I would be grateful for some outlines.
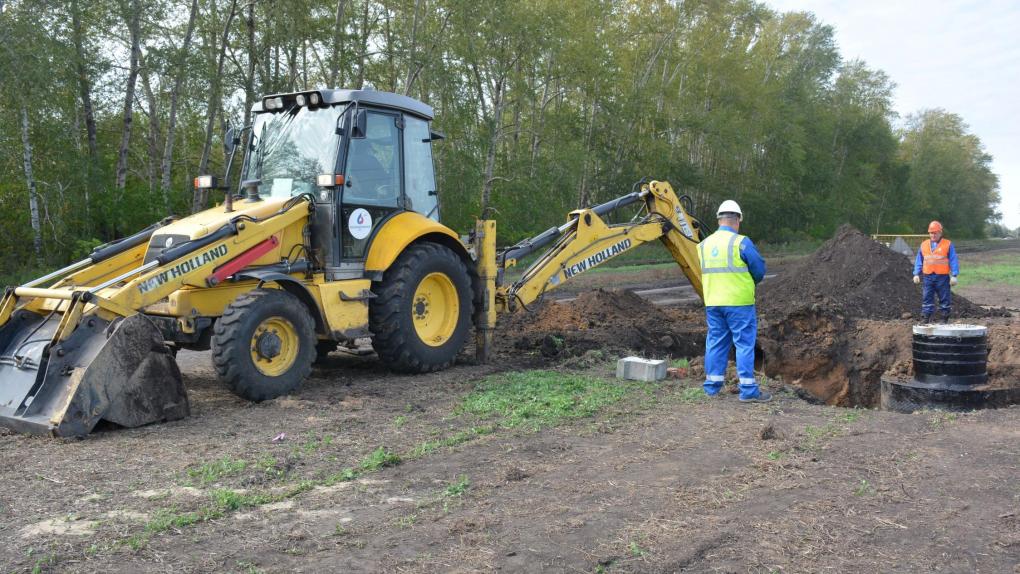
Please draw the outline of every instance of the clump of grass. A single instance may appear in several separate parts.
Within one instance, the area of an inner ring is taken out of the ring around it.
[[[458,481],[447,486],[443,493],[447,497],[460,497],[467,491],[470,486],[470,479],[465,475],[461,475],[458,480]]]
[[[331,446],[333,442],[333,435],[327,434],[321,437],[317,437],[313,432],[306,433],[306,441],[299,446],[305,453],[309,453],[317,451],[323,448]]]
[[[442,448],[450,447],[467,442],[479,436],[492,433],[496,427],[492,426],[477,426],[466,430],[460,431],[447,438],[423,442],[416,446],[407,457],[414,459],[422,457]]]
[[[856,496],[863,496],[873,494],[875,491],[872,485],[866,479],[861,479],[855,489],[853,494]]]
[[[187,471],[189,477],[204,485],[241,472],[249,465],[245,460],[235,459],[229,457],[225,457],[215,461],[204,463],[196,468],[192,468]]]
[[[527,371],[490,377],[479,383],[473,392],[466,396],[455,412],[475,415],[483,419],[497,419],[497,425],[504,428],[527,427],[535,430],[556,425],[566,419],[591,417],[602,408],[618,401],[626,395],[631,386],[598,378],[547,371]]]
[[[360,470],[365,471],[374,471],[383,468],[398,465],[401,461],[401,457],[397,454],[390,451],[384,447],[379,447],[360,462]]]
[[[678,397],[678,400],[683,403],[697,403],[707,401],[709,398],[701,387],[686,387],[681,390]]]

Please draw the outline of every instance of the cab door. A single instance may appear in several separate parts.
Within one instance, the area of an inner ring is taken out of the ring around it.
[[[368,109],[358,111],[365,117],[353,119],[359,129],[353,130],[347,146],[347,154],[344,169],[345,182],[342,191],[340,216],[342,258],[347,261],[364,259],[370,238],[383,221],[396,212],[404,209],[405,200],[403,170],[404,162],[402,145],[403,135],[403,122],[400,113]]]

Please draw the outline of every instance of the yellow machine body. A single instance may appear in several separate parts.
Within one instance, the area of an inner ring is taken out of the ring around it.
[[[187,397],[174,357],[178,349],[210,350],[217,374],[238,395],[258,402],[296,391],[318,355],[368,339],[383,362],[397,372],[424,373],[453,365],[474,327],[478,359],[488,359],[498,313],[512,312],[540,300],[545,293],[625,252],[652,241],[662,241],[700,296],[701,280],[696,248],[703,232],[667,182],[653,181],[611,202],[569,213],[566,222],[524,242],[497,251],[496,221],[478,221],[466,241],[433,217],[439,206],[429,185],[431,174],[411,174],[401,183],[403,170],[387,171],[382,163],[410,152],[419,154],[418,170],[431,165],[430,149],[418,147],[441,137],[427,129],[432,108],[406,97],[379,91],[315,91],[318,108],[304,107],[312,94],[286,94],[266,99],[277,111],[262,110],[251,131],[262,141],[296,134],[313,124],[338,138],[329,155],[303,158],[340,171],[307,181],[278,171],[300,163],[285,155],[298,146],[275,146],[266,154],[283,153],[284,159],[250,153],[244,169],[259,176],[245,181],[246,198],[229,191],[224,204],[176,221],[166,220],[117,242],[99,247],[86,259],[21,286],[8,288],[0,301],[0,424],[22,431],[63,436],[87,435],[101,419],[127,427],[181,418],[189,413]],[[641,213],[628,223],[610,224],[607,213],[630,205],[641,206]],[[404,151],[363,159],[387,133]],[[538,256],[515,282],[508,281],[506,271],[533,255]],[[399,133],[418,129],[405,141]],[[259,197],[259,187],[269,191],[269,197]]]

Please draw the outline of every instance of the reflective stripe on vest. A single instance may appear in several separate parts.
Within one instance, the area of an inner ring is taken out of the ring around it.
[[[946,275],[950,274],[950,269],[948,253],[951,242],[943,237],[938,243],[933,251],[931,245],[931,241],[927,240],[922,243],[921,250],[923,258],[923,265],[922,272],[925,274],[935,274]]]
[[[701,265],[704,300],[706,306],[742,306],[754,304],[755,285],[746,264],[740,257],[739,247],[744,236],[725,230],[718,230],[699,244],[699,258]]]

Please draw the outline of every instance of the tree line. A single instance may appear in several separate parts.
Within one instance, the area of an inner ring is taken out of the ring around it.
[[[997,220],[998,182],[979,138],[952,112],[932,108],[898,119],[891,103],[895,82],[883,72],[841,57],[831,28],[806,12],[780,13],[751,0],[563,0],[287,0],[0,0],[0,273],[64,263],[104,241],[128,234],[168,215],[185,215],[218,200],[193,191],[190,181],[198,174],[223,172],[225,130],[251,122],[250,106],[267,94],[325,87],[374,88],[413,96],[436,108],[434,128],[447,136],[434,147],[444,223],[463,231],[481,214],[498,219],[502,244],[558,224],[569,210],[622,195],[641,177],[667,180],[692,199],[696,215],[708,221],[722,199],[736,199],[747,213],[744,229],[759,241],[774,242],[826,237],[844,221],[873,233],[924,233],[928,220],[941,219],[952,237],[976,237]]]

